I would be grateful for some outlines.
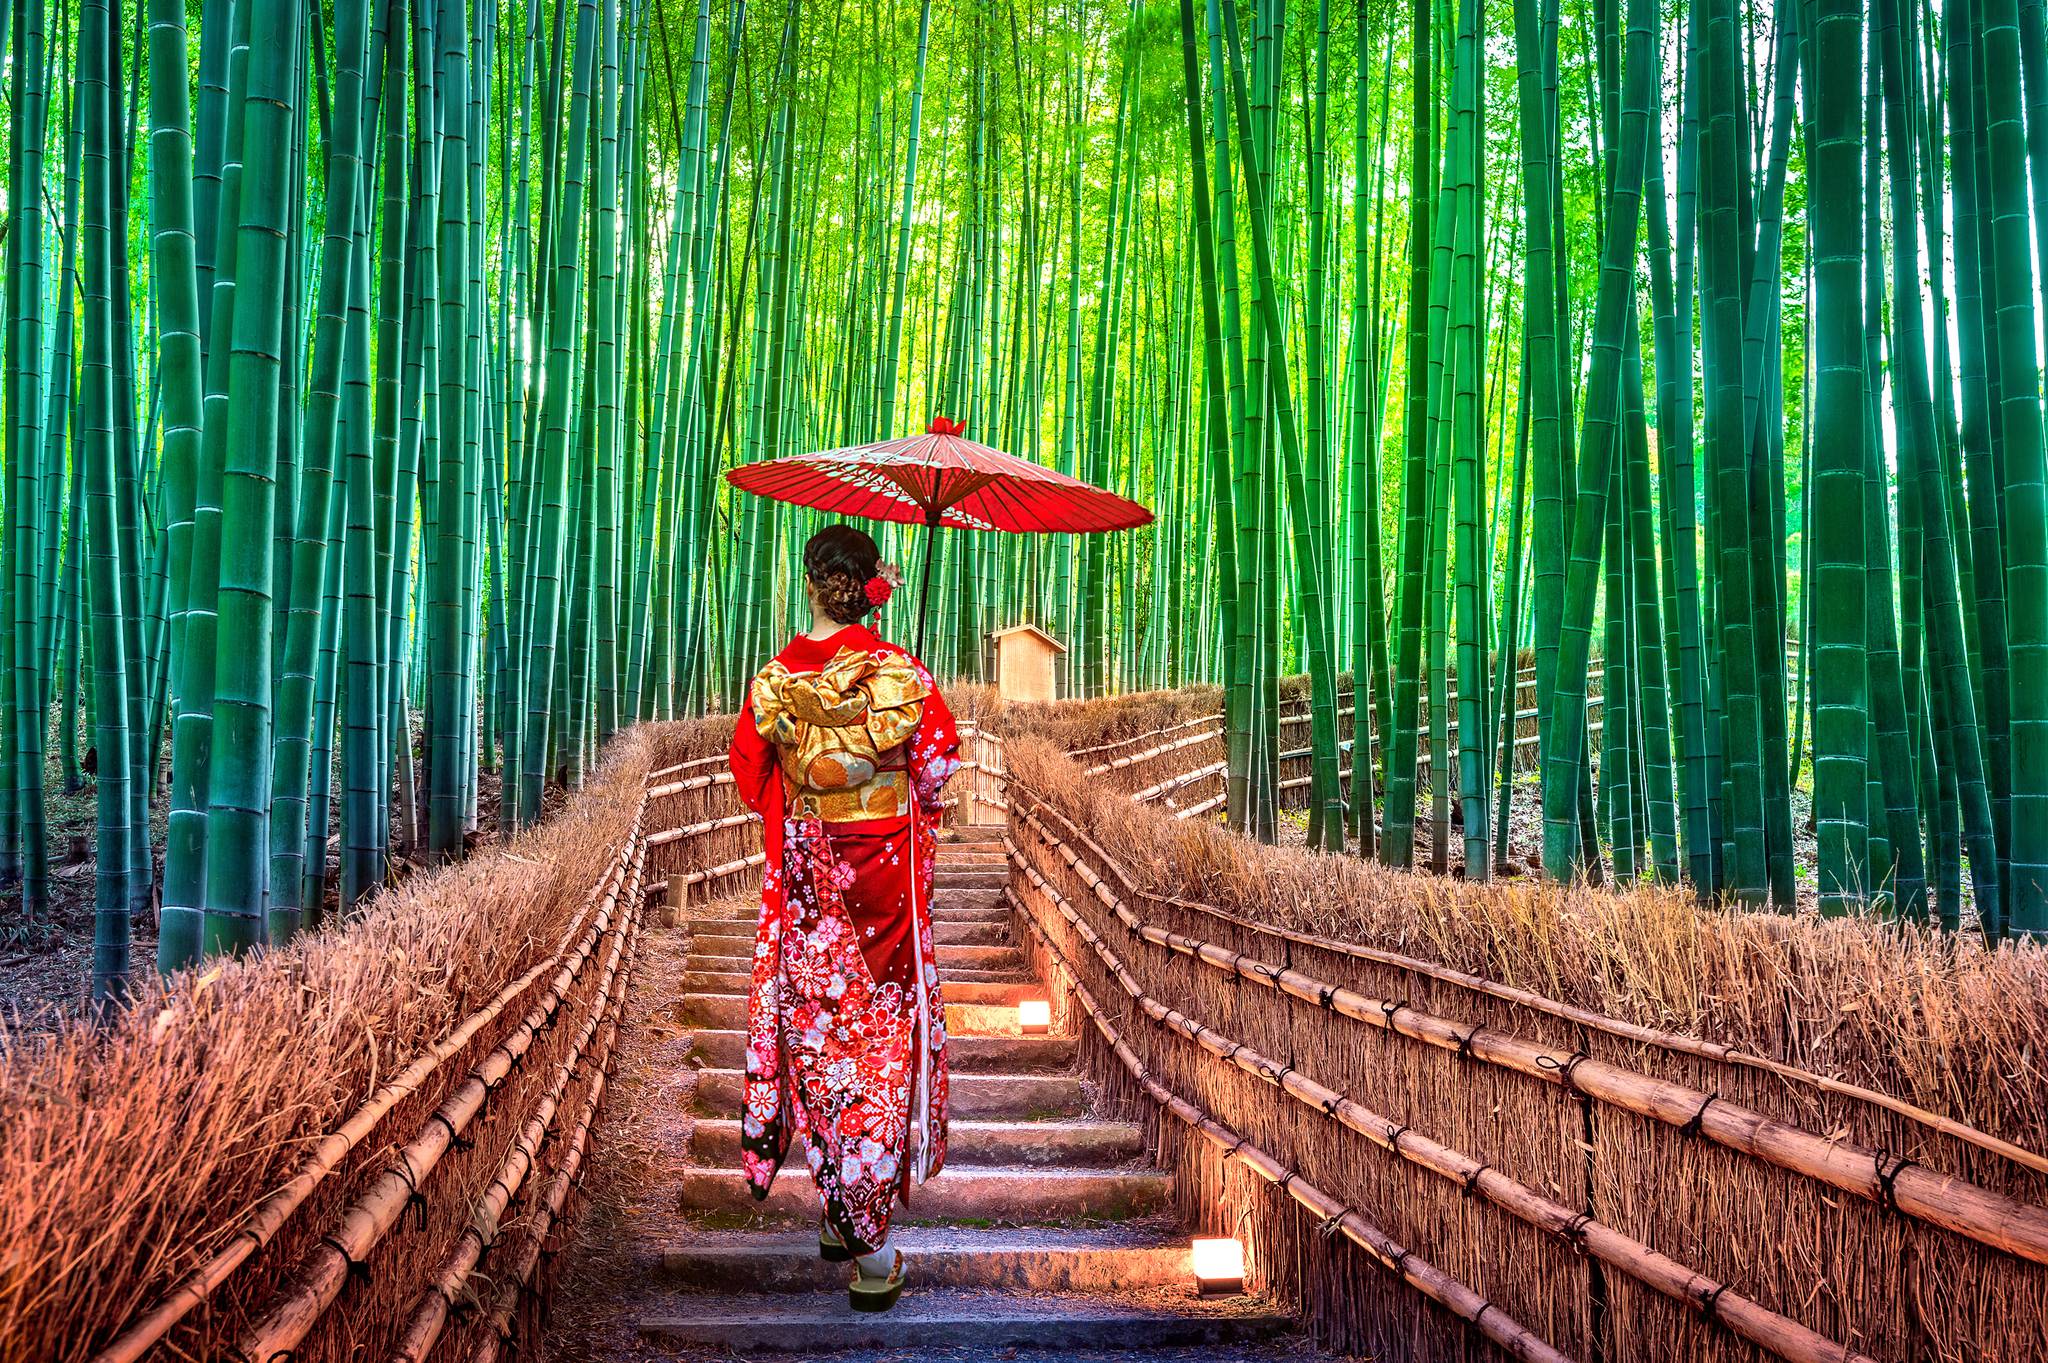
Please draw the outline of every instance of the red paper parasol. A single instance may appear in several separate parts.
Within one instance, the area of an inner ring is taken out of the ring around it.
[[[725,475],[734,486],[769,498],[845,516],[923,525],[1017,532],[1101,532],[1140,527],[1153,521],[1153,513],[1141,504],[1059,472],[964,438],[959,422],[936,416],[923,434],[861,446],[786,457],[732,468]],[[927,537],[923,596],[928,596],[933,541]],[[920,599],[918,647],[923,648],[925,601]]]

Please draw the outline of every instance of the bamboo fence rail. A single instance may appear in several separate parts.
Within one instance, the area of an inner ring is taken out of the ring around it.
[[[1484,1334],[1512,1356],[1533,1363],[1572,1363],[1570,1357],[1557,1351],[1467,1285],[1396,1242],[1363,1213],[1328,1195],[1272,1155],[1158,1082],[1079,978],[1041,923],[1027,912],[1022,919],[1068,984],[1084,1013],[1128,1073],[1154,1101],[1213,1143],[1224,1159],[1240,1162],[1263,1180],[1278,1187],[1316,1217],[1325,1234],[1336,1231],[1372,1255],[1383,1267]]]
[[[1581,1051],[1561,1052],[1525,1038],[1416,1009],[1404,1002],[1374,997],[1144,920],[1091,871],[1083,877],[1090,889],[1136,938],[1339,1015],[1480,1062],[1511,1070],[1709,1140],[2036,1263],[2048,1264],[2048,1210],[1923,1168],[1908,1157],[1778,1123],[1732,1100],[1598,1060]],[[1035,810],[1024,810],[1022,820],[1078,872],[1079,857],[1035,817]]]
[[[199,1306],[250,1257],[261,1252],[296,1211],[403,1099],[420,1090],[445,1061],[460,1052],[481,1032],[562,962],[624,867],[620,859],[606,878],[592,887],[580,915],[553,954],[536,965],[411,1062],[334,1131],[320,1140],[296,1175],[254,1207],[224,1246],[172,1287],[154,1307],[131,1324],[95,1356],[92,1363],[133,1363],[164,1337],[193,1309]]]
[[[2048,1174],[2048,1156],[1891,1095],[1718,1042],[1644,1026],[1554,1000],[1537,993],[1407,955],[1263,923],[1202,901],[1159,893],[1142,886],[1083,829],[1050,804],[1041,802],[1026,818],[1029,822],[1041,814],[1058,822],[1130,895],[1225,923],[1259,937],[1388,966],[1632,1042],[1728,1066],[1749,1069],[1878,1108],[2036,1172]],[[1093,866],[1075,859],[1070,865],[1108,905],[1115,893],[1097,878]],[[1197,812],[1191,808],[1176,815],[1182,818]]]
[[[37,1213],[58,1243],[87,1248],[41,1253],[37,1310],[14,1312],[4,1292],[32,1282],[0,1272],[0,1356],[97,1363],[204,1357],[317,1360],[503,1357],[535,1346],[550,1243],[562,1234],[603,1096],[650,882],[669,871],[717,873],[760,835],[735,809],[723,765],[730,718],[641,727],[622,736],[562,812],[496,852],[416,878],[341,932],[305,936],[297,947],[159,985],[107,1035],[56,1038],[42,1053],[0,1053],[0,1084],[40,1098],[11,1105],[32,1118],[41,1147],[81,1167],[68,1181],[44,1159]],[[138,1172],[184,1130],[203,1130],[232,1161],[186,1187]],[[245,1193],[226,1188],[235,1216],[219,1218],[220,1169],[271,1171]],[[156,1135],[128,1135],[146,1102],[170,1124]],[[109,1202],[109,1170],[138,1192]],[[111,1125],[125,1134],[105,1150],[94,1132]],[[82,1045],[94,1051],[94,1069],[69,1056]],[[76,1133],[62,1127],[74,1110],[89,1123]],[[207,1044],[183,1039],[204,1026]]]
[[[1110,974],[1149,1018],[1401,1158],[1452,1182],[1469,1195],[1477,1193],[1528,1224],[1568,1242],[1675,1301],[1691,1306],[1706,1319],[1724,1323],[1731,1332],[1791,1363],[1873,1363],[1867,1357],[1810,1330],[1583,1213],[1576,1212],[1492,1167],[1374,1111],[1310,1078],[1294,1066],[1275,1061],[1148,995],[1118,955],[1057,890],[1025,862],[1023,868],[1031,889],[1049,901],[1096,953]],[[1042,923],[1012,890],[1008,898],[1055,953]]]
[[[1172,833],[1168,808],[1119,815],[1107,796],[1152,793],[1127,778],[1135,768],[1162,794],[1208,765],[1198,744],[1089,777],[1084,767],[1011,744],[1004,765],[1013,865],[1010,901],[1038,961],[1078,986],[1059,1006],[1086,1014],[1084,1067],[1148,1122],[1186,1213],[1208,1231],[1243,1235],[1256,1268],[1337,1346],[1387,1356],[1463,1358],[1481,1335],[1487,1352],[1526,1357],[1453,1312],[1419,1317],[1397,1297],[1415,1282],[1359,1276],[1329,1245],[1343,1224],[1307,1217],[1229,1177],[1233,1167],[1315,1188],[1332,1209],[1363,1209],[1408,1259],[1422,1253],[1496,1312],[1567,1357],[2024,1360],[2048,1357],[2048,1189],[2035,1139],[2016,1140],[1894,1093],[1764,1053],[1739,1039],[1674,1033],[1398,950],[1349,942],[1261,919],[1236,906],[1257,873],[1232,869],[1234,837],[1214,828]],[[1138,722],[1135,735],[1097,751],[1154,749],[1171,724]],[[1320,858],[1297,854],[1301,894],[1328,897],[1337,887],[1313,888]],[[2000,1123],[2039,1110],[2037,1086],[2027,1078]],[[1767,919],[1751,935],[1762,952],[1794,949]],[[1103,989],[1130,1002],[1128,1015],[1102,1008]],[[1544,890],[1562,913],[1572,891]],[[1810,1050],[1826,1035],[1790,1033]],[[1360,1138],[1384,1157],[1361,1161]]]
[[[568,1057],[555,1065],[556,1079],[512,1144],[483,1194],[478,1198],[470,1222],[444,1260],[435,1280],[425,1288],[390,1356],[390,1363],[422,1363],[435,1347],[485,1254],[498,1242],[505,1213],[534,1167],[544,1141],[555,1127],[554,1118],[588,1052],[593,1054],[597,1071],[608,1074],[625,994],[645,917],[635,915],[627,942],[625,967],[612,973],[604,1007],[589,1016]],[[592,1083],[576,1130],[584,1130],[593,1114],[602,1089]]]
[[[409,1141],[303,1258],[286,1291],[241,1340],[239,1354],[251,1360],[292,1356],[321,1316],[338,1300],[352,1272],[357,1271],[412,1204],[419,1205],[424,1220],[428,1183],[446,1154],[474,1143],[465,1134],[488,1100],[523,1063],[537,1040],[552,1027],[601,946],[608,951],[591,995],[589,1018],[593,1025],[610,1003],[611,989],[638,906],[640,852],[636,839],[625,854],[630,866],[622,882],[616,883],[574,953],[560,966],[548,989],[521,1021],[472,1071],[462,1085],[438,1106]]]

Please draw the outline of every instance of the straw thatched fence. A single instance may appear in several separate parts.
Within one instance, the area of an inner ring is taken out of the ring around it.
[[[410,880],[343,927],[283,950],[144,985],[132,1008],[104,1031],[78,1023],[0,1036],[0,1361],[147,1359],[500,1359],[530,1350],[598,1111],[636,949],[651,858],[649,772],[725,750],[730,720],[628,731],[560,813],[497,850]],[[660,854],[669,866],[729,849],[712,837],[674,840]]]
[[[1186,1214],[1208,1232],[1243,1236],[1257,1274],[1338,1346],[1388,1358],[2029,1360],[2048,1357],[2048,1163],[2048,955],[1873,924],[1707,913],[1672,891],[1611,892],[1530,884],[1479,886],[1249,844],[1213,824],[1128,798],[1216,759],[1202,744],[1172,747],[1198,697],[1149,697],[1001,715],[980,745],[1002,776],[1019,932],[1085,1038],[1084,1065],[1149,1126]]]

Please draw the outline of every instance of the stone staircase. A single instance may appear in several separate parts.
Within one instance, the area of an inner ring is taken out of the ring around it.
[[[1075,1075],[1075,1038],[1019,1035],[1015,1006],[1044,992],[1027,968],[1000,894],[1007,872],[997,830],[963,829],[942,842],[934,904],[936,950],[946,996],[953,1081],[948,1168],[897,1211],[895,1239],[910,1263],[912,1289],[892,1313],[857,1315],[845,1303],[846,1266],[824,1263],[816,1253],[817,1196],[798,1159],[785,1169],[765,1203],[753,1200],[738,1171],[739,1110],[753,905],[744,897],[694,911],[679,1014],[696,1065],[695,1114],[679,1191],[687,1225],[648,1268],[659,1296],[643,1305],[637,1329],[641,1343],[695,1358],[764,1354],[851,1358],[876,1349],[898,1358],[1085,1356],[1246,1360],[1301,1356],[1289,1319],[1259,1297],[1197,1298],[1189,1269],[1187,1233],[1168,1215],[1169,1179],[1147,1164],[1140,1128],[1096,1116],[1090,1087]]]

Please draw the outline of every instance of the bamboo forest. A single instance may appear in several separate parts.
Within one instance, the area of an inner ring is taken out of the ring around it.
[[[1678,882],[1727,907],[1918,920],[1992,940],[2048,932],[2048,448],[2042,388],[2048,234],[2048,11],[2036,0],[695,0],[8,0],[0,9],[5,101],[4,832],[2,932],[31,945],[65,903],[91,903],[93,991],[118,998],[150,924],[161,971],[315,932],[400,874],[540,820],[634,722],[733,710],[755,670],[806,619],[796,553],[828,516],[741,493],[723,475],[758,460],[915,434],[942,416],[972,438],[1149,505],[1143,530],[1057,537],[890,525],[877,538],[913,581],[880,623],[947,680],[981,678],[989,632],[1029,622],[1060,641],[1067,697],[1214,685],[1228,721],[1228,823],[1261,838],[1459,876]],[[1309,771],[1306,823],[1278,798],[1287,762]],[[913,579],[936,548],[922,631]]]

